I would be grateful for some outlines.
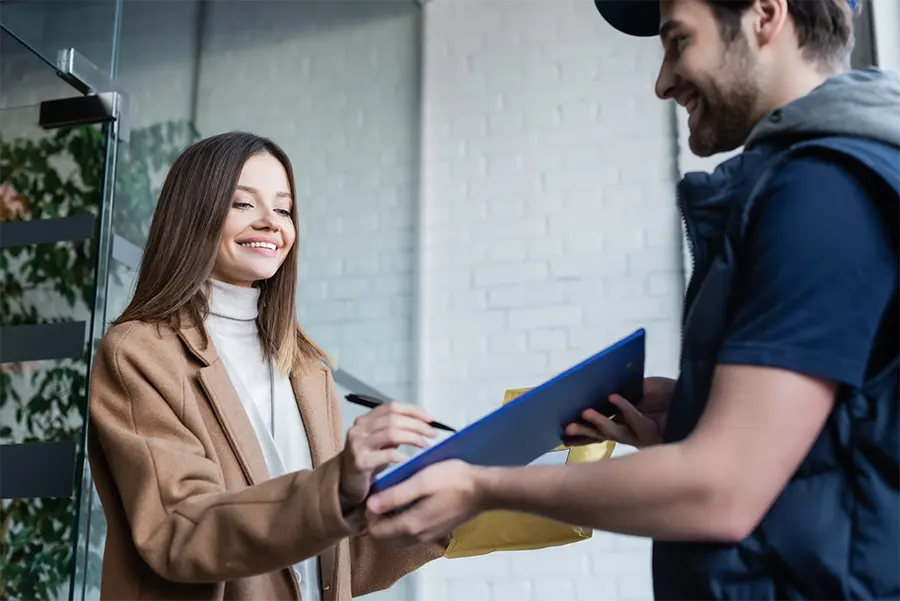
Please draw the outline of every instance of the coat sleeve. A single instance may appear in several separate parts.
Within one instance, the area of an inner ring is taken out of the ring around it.
[[[366,534],[351,538],[350,545],[351,559],[353,567],[352,576],[352,593],[354,597],[389,588],[399,579],[431,561],[444,555],[450,542],[449,537],[436,542],[423,544],[403,549],[391,549],[380,546],[378,542]]]
[[[136,343],[129,338],[129,324],[122,325],[127,331],[110,331],[99,345],[91,377],[90,423],[98,448],[88,449],[92,457],[101,453],[128,521],[135,548],[149,567],[166,580],[188,583],[216,582],[252,576],[280,569],[316,554],[359,531],[343,517],[338,497],[339,461],[337,457],[313,470],[296,472],[236,491],[225,489],[224,479],[196,406],[185,401],[190,386],[180,361],[165,345]]]

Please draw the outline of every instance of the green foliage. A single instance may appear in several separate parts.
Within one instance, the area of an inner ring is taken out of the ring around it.
[[[167,171],[182,150],[198,139],[199,135],[189,121],[171,121],[132,131],[127,144],[120,144],[119,155],[119,166],[116,173],[116,188],[113,220],[115,233],[141,247],[145,244],[153,212],[160,194],[162,182]]]
[[[56,130],[39,139],[21,138],[0,140],[0,182],[6,185],[7,201],[13,193],[25,208],[12,218],[41,219],[87,213],[96,216],[102,199],[107,151],[105,133],[93,126]],[[93,239],[4,249],[0,253],[0,326],[91,319],[94,301],[98,230]],[[78,523],[77,508],[91,505],[73,497],[57,499],[19,499],[3,501],[0,523],[0,599],[57,599],[70,577]],[[0,373],[0,412],[4,417],[0,432],[1,442],[82,441],[87,392],[90,345],[86,344],[85,355],[79,360],[42,361],[25,365],[4,365]],[[144,244],[164,173],[180,151],[197,137],[191,123],[169,122],[134,131],[128,143],[119,143],[113,218],[114,231],[140,247]],[[78,540],[79,565],[87,552],[88,581],[98,583],[105,523],[98,503],[91,506],[91,543]],[[115,278],[125,270],[111,268],[108,277]],[[85,498],[93,492],[86,488],[82,493]]]

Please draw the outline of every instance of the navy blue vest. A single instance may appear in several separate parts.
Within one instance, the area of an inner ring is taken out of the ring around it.
[[[883,364],[870,366],[870,375],[862,389],[840,391],[838,403],[813,448],[755,531],[739,544],[655,541],[653,556],[654,587],[656,599],[899,599],[900,593],[900,415],[898,397],[898,359],[895,352]],[[864,173],[873,199],[897,232],[900,185],[900,154],[896,147],[842,136],[802,141],[787,148],[757,147],[723,163],[713,174],[688,174],[679,187],[679,197],[694,258],[694,272],[686,294],[680,376],[670,408],[665,436],[668,441],[682,440],[694,429],[707,402],[718,352],[725,336],[740,247],[752,204],[776,166],[808,152]]]

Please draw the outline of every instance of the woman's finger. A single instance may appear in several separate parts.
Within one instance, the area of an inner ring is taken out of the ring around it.
[[[376,412],[379,408],[357,418],[353,426],[348,433],[349,438],[358,439],[365,438],[376,432],[390,428],[407,430],[429,438],[437,437],[437,432],[428,423],[416,417],[407,415],[399,412],[385,411]]]
[[[395,448],[389,448],[380,450],[365,450],[355,457],[354,464],[355,469],[360,472],[377,472],[386,467],[394,463],[400,463],[406,459],[406,455]]]
[[[408,416],[417,419],[426,423],[433,421],[429,414],[422,408],[418,406],[405,403],[395,402],[390,402],[379,406],[369,414],[380,418],[383,415],[395,414]]]
[[[433,438],[437,436],[437,431],[426,422],[414,417],[401,414],[394,413],[379,416],[368,429],[369,434],[374,434],[386,430],[393,429],[407,431],[428,438]]]
[[[429,445],[428,439],[423,435],[413,431],[393,428],[386,428],[370,434],[365,438],[360,441],[360,450],[377,450],[395,448],[404,445],[414,446],[418,448],[423,448]]]

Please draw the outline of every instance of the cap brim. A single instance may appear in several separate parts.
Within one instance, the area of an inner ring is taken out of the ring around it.
[[[595,0],[595,5],[602,16],[611,26],[623,33],[638,37],[650,37],[658,35],[660,13],[659,0]]]

